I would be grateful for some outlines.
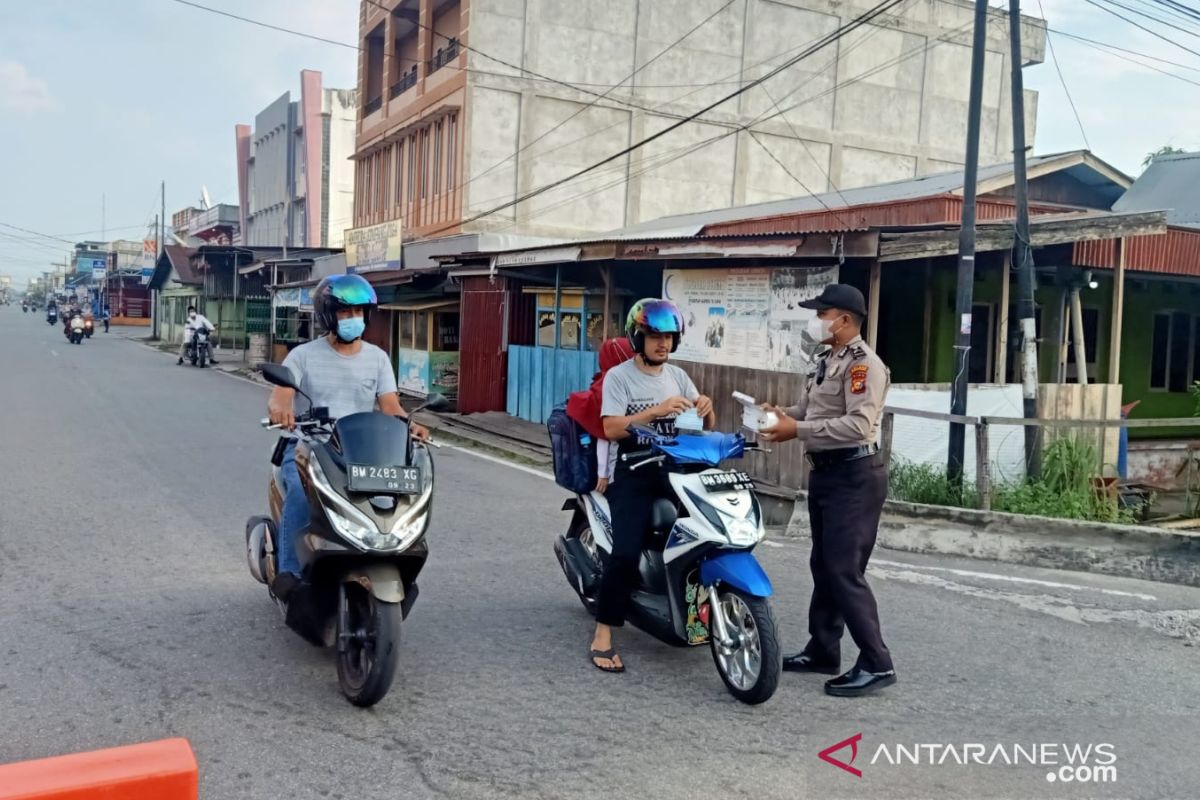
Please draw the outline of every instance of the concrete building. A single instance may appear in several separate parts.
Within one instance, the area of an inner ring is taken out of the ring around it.
[[[354,184],[354,138],[357,110],[357,91],[323,88],[321,72],[302,70],[300,99],[295,102],[287,91],[256,116],[254,126],[236,125],[241,243],[247,246],[341,247],[346,228],[351,227]]]
[[[405,241],[454,233],[507,233],[566,237],[616,229],[664,216],[834,191],[959,168],[964,158],[973,3],[962,0],[913,0],[807,56],[762,84],[585,176],[474,221],[467,221],[623,150],[770,72],[875,5],[869,0],[736,0],[723,10],[724,0],[371,0],[361,3],[355,228],[400,221]],[[988,31],[981,162],[988,165],[1012,159],[1007,24],[994,17]],[[1040,63],[1045,41],[1044,22],[1025,19],[1023,62]],[[1027,91],[1027,142],[1033,144],[1037,94]]]

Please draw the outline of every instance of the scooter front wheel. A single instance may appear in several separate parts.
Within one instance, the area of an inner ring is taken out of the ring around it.
[[[711,594],[710,646],[716,667],[729,692],[740,701],[749,704],[758,704],[770,699],[777,687],[782,666],[782,656],[776,624],[771,606],[767,598],[753,596],[732,587],[724,586]]]
[[[391,687],[398,664],[402,612],[399,604],[381,602],[359,584],[347,583],[341,585],[337,626],[337,669],[339,688],[352,704],[362,707],[372,706],[384,697]]]

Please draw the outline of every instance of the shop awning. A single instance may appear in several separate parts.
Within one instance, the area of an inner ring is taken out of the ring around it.
[[[446,298],[438,300],[431,299],[425,300],[415,300],[407,302],[383,304],[379,306],[380,309],[394,311],[424,311],[442,308],[456,307],[460,304],[458,298]]]

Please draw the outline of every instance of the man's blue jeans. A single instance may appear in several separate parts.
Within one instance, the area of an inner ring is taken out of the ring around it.
[[[290,572],[299,577],[301,568],[295,549],[295,540],[308,527],[311,517],[310,507],[301,482],[295,460],[295,441],[287,446],[281,466],[282,475],[285,491],[282,516],[278,529],[277,556],[279,573]]]

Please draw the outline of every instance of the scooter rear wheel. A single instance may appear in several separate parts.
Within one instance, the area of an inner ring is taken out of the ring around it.
[[[718,641],[716,620],[710,621],[710,647],[716,667],[729,692],[739,701],[749,704],[758,704],[770,699],[777,687],[782,667],[782,653],[772,608],[767,598],[755,597],[725,585],[719,592],[720,603],[712,603],[711,612],[714,618],[719,613],[731,640],[724,643]]]
[[[381,602],[362,586],[348,583],[341,586],[343,609],[339,609],[337,636],[337,671],[340,690],[352,704],[362,707],[374,705],[386,695],[393,682],[398,663],[402,614],[399,604]]]

